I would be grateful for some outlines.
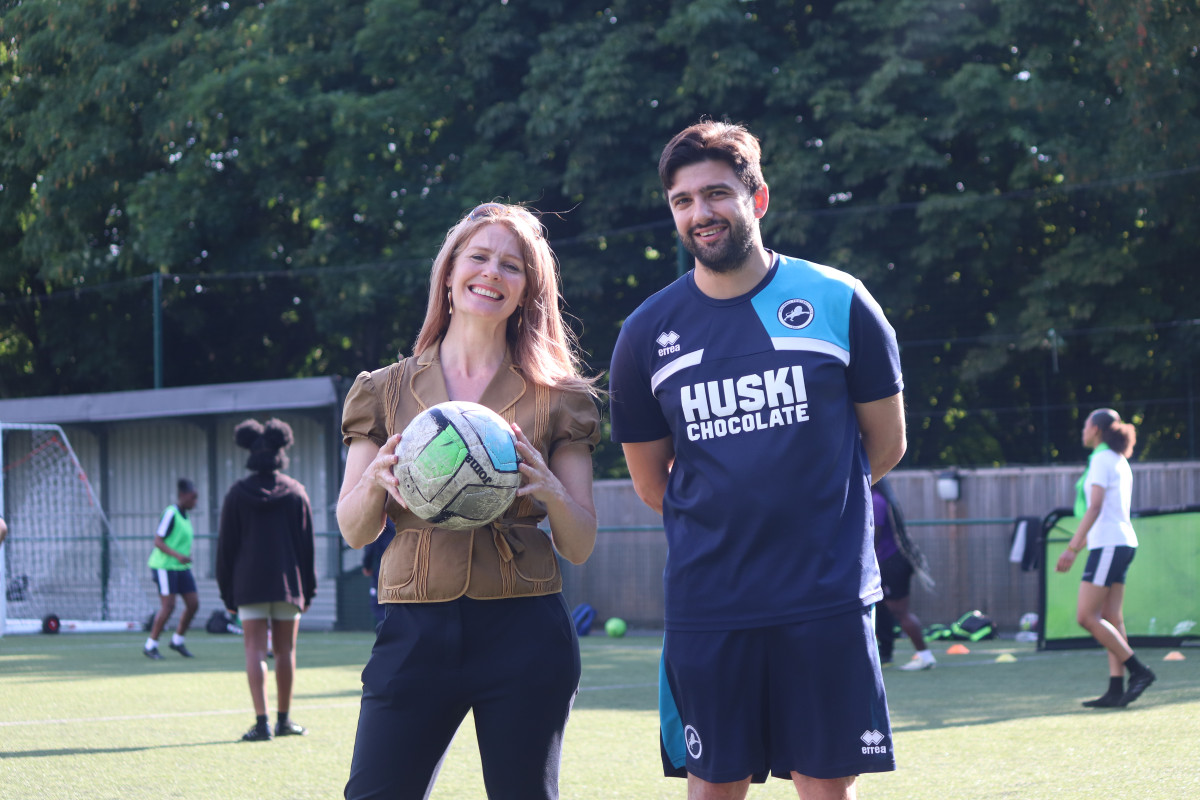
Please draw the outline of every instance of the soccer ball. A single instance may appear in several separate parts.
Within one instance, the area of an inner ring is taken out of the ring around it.
[[[465,530],[486,525],[501,515],[512,504],[521,481],[514,436],[510,425],[490,408],[471,402],[451,401],[432,406],[414,418],[404,431],[396,451],[399,459],[393,470],[399,482],[399,492],[409,509],[420,518],[446,529]]]
[[[1039,618],[1037,614],[1033,612],[1027,612],[1020,617],[1019,626],[1021,631],[1035,631],[1037,630]]]

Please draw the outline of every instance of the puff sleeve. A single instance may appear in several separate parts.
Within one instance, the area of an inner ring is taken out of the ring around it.
[[[584,392],[563,392],[555,418],[548,449],[549,455],[553,455],[558,448],[568,444],[585,443],[588,447],[588,453],[594,452],[600,438],[600,416],[596,403],[590,395]]]
[[[382,401],[375,380],[377,374],[364,371],[358,375],[345,400],[342,418],[342,432],[344,444],[349,445],[354,438],[366,438],[381,447],[387,439],[386,417]]]

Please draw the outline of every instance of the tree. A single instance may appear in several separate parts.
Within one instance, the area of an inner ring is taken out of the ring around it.
[[[608,131],[655,130],[659,142],[702,114],[745,122],[762,138],[773,203],[763,227],[769,245],[849,269],[866,282],[895,321],[903,347],[911,430],[909,464],[1002,463],[1078,457],[1080,415],[1096,405],[1123,405],[1126,414],[1152,426],[1142,457],[1182,456],[1181,424],[1195,404],[1191,364],[1196,354],[1193,324],[1171,327],[1190,319],[1198,280],[1187,255],[1196,166],[1194,20],[1185,4],[971,3],[907,0],[896,2],[638,4],[546,34],[572,58],[534,67],[529,83],[539,94],[530,134],[566,136],[574,143],[560,170],[583,195],[638,198],[632,205],[661,205],[654,184],[637,192],[624,178],[623,135],[607,138]],[[1136,98],[1121,90],[1132,79],[1140,85]],[[1159,61],[1143,68],[1149,46]],[[1165,352],[1154,345],[1170,336]]]
[[[0,10],[0,395],[31,395],[150,386],[152,287],[161,280],[167,385],[353,372],[387,362],[410,347],[423,312],[429,263],[449,225],[475,203],[501,197],[540,207],[563,268],[564,301],[594,368],[604,370],[623,317],[676,275],[676,240],[653,165],[669,136],[704,115],[743,122],[762,139],[773,204],[763,226],[768,246],[854,272],[886,308],[902,343],[911,431],[908,465],[1015,463],[1081,457],[1077,430],[1090,407],[1112,404],[1143,425],[1141,458],[1194,456],[1196,332],[1197,120],[1196,10],[1182,1],[1049,0],[1033,5],[992,0],[614,1],[604,9],[552,0],[468,0],[451,7],[422,0],[209,4],[152,0],[24,1]],[[624,469],[611,447],[598,460],[602,475]]]

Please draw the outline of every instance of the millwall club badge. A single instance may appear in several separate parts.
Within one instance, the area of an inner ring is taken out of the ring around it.
[[[807,300],[799,299],[791,299],[782,303],[779,308],[777,314],[779,322],[790,329],[797,330],[807,327],[813,320],[815,313],[812,305]]]

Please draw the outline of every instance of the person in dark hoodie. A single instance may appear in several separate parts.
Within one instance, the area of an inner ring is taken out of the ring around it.
[[[235,443],[251,452],[245,466],[253,473],[235,483],[224,498],[220,520],[216,567],[219,590],[226,609],[239,615],[243,627],[246,671],[257,722],[242,738],[246,741],[265,741],[272,738],[266,701],[268,628],[273,642],[277,695],[277,720],[273,735],[304,735],[308,731],[289,718],[296,662],[295,647],[301,613],[307,610],[315,593],[314,538],[311,505],[304,486],[282,472],[289,464],[284,450],[293,443],[293,432],[287,423],[273,418],[264,425],[252,419],[240,423],[235,430]]]

